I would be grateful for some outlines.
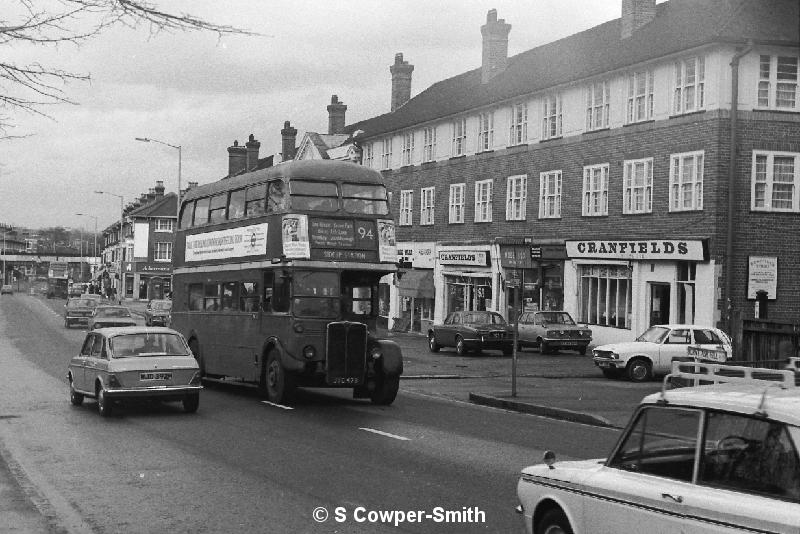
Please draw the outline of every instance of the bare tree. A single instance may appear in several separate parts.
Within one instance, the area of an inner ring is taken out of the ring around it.
[[[186,13],[169,13],[161,10],[151,3],[137,0],[14,0],[15,2],[5,2],[0,17],[0,46],[10,47],[22,43],[37,46],[57,46],[61,44],[79,44],[97,36],[113,25],[147,29],[151,36],[162,32],[181,31],[205,31],[215,33],[220,37],[227,34],[254,35],[256,33],[230,26],[214,24]],[[90,74],[69,71],[36,62],[22,64],[0,60],[0,139],[17,137],[7,131],[13,126],[12,113],[20,111],[52,118],[44,109],[57,104],[77,104],[64,93],[64,85],[72,81],[90,81]]]

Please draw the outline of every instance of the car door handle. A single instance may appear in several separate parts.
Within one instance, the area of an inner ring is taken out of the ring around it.
[[[666,493],[662,493],[662,498],[667,499],[669,499],[677,503],[681,503],[684,501],[683,500],[682,496],[677,495],[673,495]]]

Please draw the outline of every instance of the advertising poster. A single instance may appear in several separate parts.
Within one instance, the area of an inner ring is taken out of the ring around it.
[[[397,248],[394,223],[392,220],[378,220],[377,224],[379,240],[379,261],[384,262],[395,262],[397,258]]]
[[[755,256],[750,256],[748,264],[749,265],[748,276],[748,299],[756,299],[756,295],[757,291],[762,290],[767,292],[767,298],[774,301],[777,297],[777,265],[778,261],[777,257]]]
[[[293,258],[302,259],[310,257],[310,248],[308,226],[308,219],[306,215],[301,215],[289,214],[282,217],[282,235],[283,255],[287,258]]]
[[[186,236],[186,261],[198,261],[216,259],[223,259],[255,255],[265,255],[267,250],[267,237],[268,223],[248,226]]]

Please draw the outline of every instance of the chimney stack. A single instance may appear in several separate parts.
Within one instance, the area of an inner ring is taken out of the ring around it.
[[[403,53],[396,53],[394,64],[390,66],[390,71],[392,78],[391,105],[391,111],[394,111],[406,103],[411,98],[411,79],[414,66],[403,60]]]
[[[656,10],[656,0],[622,0],[621,35],[621,39],[626,39],[632,36],[634,32],[650,22],[655,18]]]
[[[486,83],[505,70],[507,65],[508,47],[508,35],[512,25],[505,23],[504,19],[497,19],[497,9],[491,9],[487,14],[487,19],[486,24],[481,27],[481,32],[483,37],[482,46],[482,83]]]
[[[238,140],[235,140],[233,146],[228,147],[229,159],[229,167],[228,176],[232,176],[237,174],[246,168],[246,163],[247,155],[246,153],[247,149],[238,145]]]
[[[154,189],[156,196],[156,198],[160,198],[164,196],[165,189],[163,181],[156,181],[156,186]]]
[[[328,134],[339,134],[344,133],[345,121],[345,115],[347,108],[345,104],[339,101],[337,95],[332,95],[331,100],[331,104],[326,107],[329,115],[329,119]]]
[[[282,141],[282,161],[287,161],[295,158],[296,147],[295,145],[296,141],[297,129],[291,126],[289,121],[285,121],[284,127],[281,131]]]
[[[245,144],[246,150],[246,158],[245,167],[247,171],[250,171],[256,169],[258,165],[258,159],[260,146],[260,142],[255,139],[253,134],[250,134],[247,143]]]

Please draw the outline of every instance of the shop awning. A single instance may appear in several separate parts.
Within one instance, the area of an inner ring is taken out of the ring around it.
[[[433,282],[433,270],[412,269],[404,272],[401,276],[398,283],[399,295],[404,297],[427,298],[434,298],[435,293]]]

